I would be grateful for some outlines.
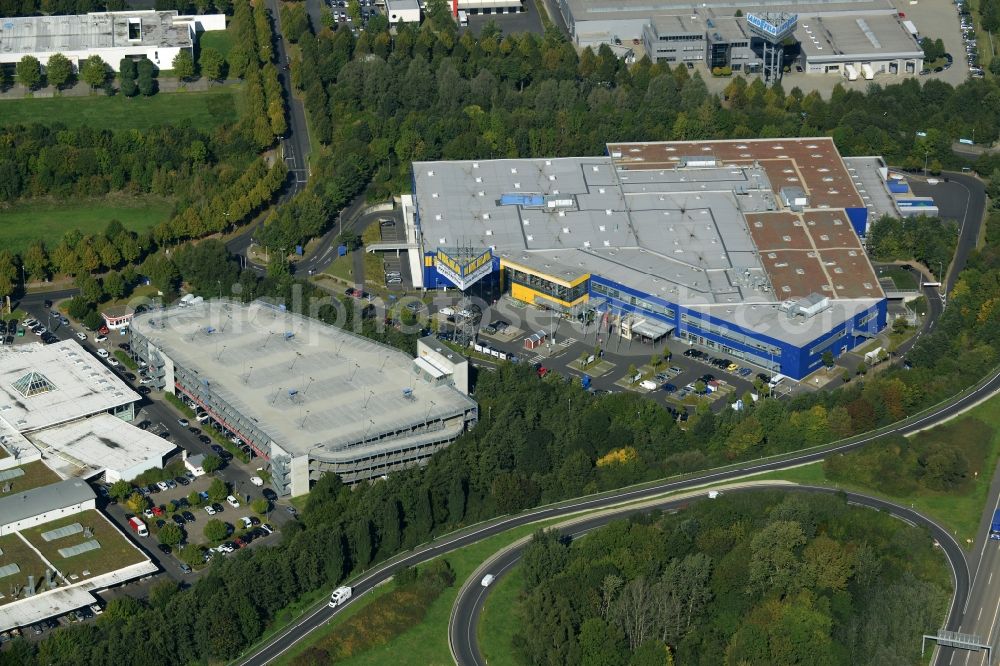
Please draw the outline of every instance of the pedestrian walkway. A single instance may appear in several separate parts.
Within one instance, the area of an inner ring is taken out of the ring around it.
[[[5,90],[0,90],[0,100],[11,99],[65,97],[84,97],[92,95],[104,95],[103,90],[91,88],[87,83],[77,79],[74,84],[57,91],[54,87],[48,86],[32,91],[18,84],[14,84]],[[157,79],[158,85],[158,93],[187,92],[194,92],[205,91],[225,85],[231,85],[240,83],[240,79],[228,79],[222,82],[213,81],[203,78],[193,81],[181,82],[178,78],[165,77]]]

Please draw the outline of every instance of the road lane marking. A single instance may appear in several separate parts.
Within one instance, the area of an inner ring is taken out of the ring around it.
[[[652,498],[661,493],[670,492],[691,481],[696,485],[706,485],[716,478],[732,474],[735,470],[725,470],[708,474],[698,478],[664,483],[664,485],[632,490],[609,497],[595,498],[557,507],[540,508],[481,528],[473,532],[457,536],[396,562],[400,564],[463,539],[472,539],[470,543],[477,541],[473,537],[486,531],[496,529],[501,532],[504,525],[517,524],[522,520],[533,517],[540,519],[547,515],[558,516],[586,511],[591,506],[611,499],[615,503],[627,503],[630,497],[646,495]],[[860,446],[888,434],[906,432],[921,424],[941,416],[962,402],[977,396],[1000,377],[999,371],[987,380],[977,389],[911,423],[816,453],[806,453],[801,456],[785,460],[764,462],[741,469],[735,479],[770,469],[784,469],[797,461],[817,456],[817,461],[839,451]],[[324,605],[294,627],[276,637],[269,643],[247,657],[245,663],[259,656],[325,608]],[[292,647],[296,640],[279,651],[275,656],[265,660],[264,664],[269,663]],[[371,578],[380,574],[382,570],[375,570],[354,584],[358,585]],[[987,397],[994,395],[998,391],[990,390]]]

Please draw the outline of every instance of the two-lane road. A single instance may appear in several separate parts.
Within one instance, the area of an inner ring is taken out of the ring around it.
[[[953,630],[957,628],[968,596],[970,580],[969,571],[963,550],[946,529],[914,510],[877,498],[847,491],[847,500],[851,503],[885,512],[913,524],[926,527],[940,546],[952,569],[955,586],[946,626]],[[485,666],[487,662],[480,652],[477,635],[481,612],[492,587],[483,587],[478,580],[485,571],[478,571],[462,588],[455,602],[449,625],[449,643],[452,654],[459,666]],[[640,508],[626,508],[619,512],[605,513],[588,520],[576,522],[561,531],[564,535],[574,539],[611,522],[641,512],[678,509],[690,503],[691,497],[672,499]],[[489,563],[489,572],[499,579],[518,563],[523,554],[526,543],[502,553]],[[750,492],[768,489],[779,489],[784,491],[835,494],[841,492],[833,489],[807,486],[792,486],[777,483],[724,492]]]
[[[585,497],[507,517],[503,517],[442,538],[440,542],[432,542],[365,573],[360,579],[351,582],[356,592],[355,600],[380,583],[387,580],[400,568],[417,564],[519,526],[589,510],[607,508],[622,503],[654,498],[668,492],[687,490],[710,483],[735,480],[755,473],[784,469],[803,464],[820,461],[830,455],[856,449],[882,436],[894,434],[911,434],[943,422],[1000,391],[1000,372],[994,370],[983,382],[952,401],[935,407],[920,416],[908,419],[880,432],[857,437],[831,447],[778,460],[749,462],[729,469],[709,471],[692,478],[676,481],[665,481],[643,488],[628,488],[596,497]],[[312,631],[322,626],[351,603],[332,609],[323,604],[313,607],[300,619],[236,662],[245,666],[262,666],[271,662]]]

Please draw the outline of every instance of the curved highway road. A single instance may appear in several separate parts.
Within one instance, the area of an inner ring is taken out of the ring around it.
[[[489,563],[489,571],[479,570],[464,584],[454,605],[449,625],[449,646],[458,666],[485,666],[487,662],[480,652],[477,637],[479,617],[491,588],[479,585],[479,577],[490,572],[498,579],[508,572],[522,557],[526,543],[503,552]],[[852,492],[846,492],[847,499],[851,503],[886,512],[909,523],[927,527],[943,551],[953,571],[955,587],[946,627],[951,630],[957,629],[969,593],[970,575],[963,550],[946,529],[921,514],[910,509],[884,500]],[[691,502],[693,497],[671,499],[639,508],[624,508],[619,512],[609,512],[574,524],[560,530],[564,535],[575,538],[615,520],[637,513],[660,509],[677,509]],[[777,483],[724,492],[746,492],[763,489],[777,489],[816,493],[837,494],[838,490],[808,486],[790,486]]]
[[[925,413],[878,432],[855,437],[841,444],[779,460],[750,462],[731,468],[706,472],[696,477],[674,481],[665,481],[641,488],[628,488],[596,497],[581,498],[511,516],[496,519],[429,543],[396,559],[380,565],[352,582],[355,592],[354,600],[389,578],[400,568],[415,565],[518,526],[589,510],[607,508],[622,503],[654,498],[664,493],[689,489],[706,484],[737,479],[755,473],[782,469],[822,460],[830,455],[856,449],[882,436],[890,434],[911,434],[943,422],[1000,391],[1000,371],[993,370],[984,381],[951,402],[932,408]],[[293,644],[324,624],[351,603],[332,609],[324,603],[307,610],[303,617],[235,662],[245,666],[262,666],[269,663],[289,649]]]

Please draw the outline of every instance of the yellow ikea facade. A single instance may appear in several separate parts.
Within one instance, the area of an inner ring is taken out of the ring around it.
[[[584,274],[570,281],[552,276],[540,271],[517,264],[501,258],[501,280],[511,280],[510,294],[515,299],[528,304],[537,304],[539,300],[567,309],[586,303],[589,299],[587,284],[591,274]],[[570,298],[561,298],[552,292],[570,292]]]

